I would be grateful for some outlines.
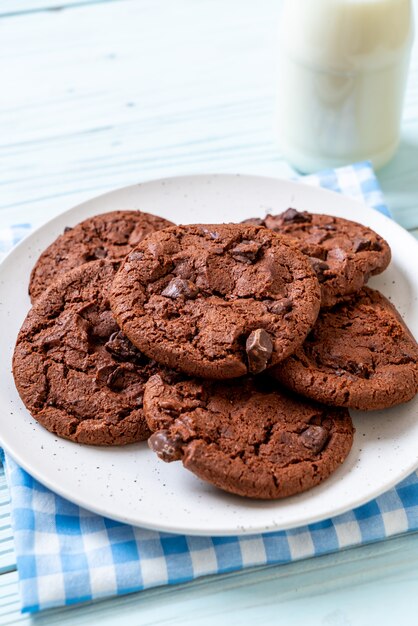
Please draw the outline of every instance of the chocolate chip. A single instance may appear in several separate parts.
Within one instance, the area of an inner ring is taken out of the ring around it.
[[[248,224],[255,226],[264,226],[264,220],[260,218],[250,218],[245,220],[241,223]]]
[[[312,217],[309,213],[305,212],[300,212],[293,208],[289,208],[284,212],[280,215],[284,223],[308,223],[312,221]]]
[[[261,244],[251,241],[244,240],[230,251],[231,255],[235,260],[248,264],[252,264],[256,259],[259,251],[261,247]]]
[[[144,255],[143,254],[142,252],[135,250],[129,254],[129,255],[127,259],[129,261],[138,261],[142,260]]]
[[[301,433],[300,438],[304,446],[310,449],[315,455],[322,451],[326,444],[329,438],[329,434],[327,430],[321,426],[311,425],[306,430]]]
[[[157,455],[161,459],[166,462],[170,462],[178,460],[182,457],[182,441],[180,437],[170,437],[169,430],[161,430],[152,434],[148,440],[148,445]]]
[[[331,237],[329,233],[321,231],[322,230],[318,230],[316,231],[311,233],[307,239],[306,241],[308,244],[312,244],[318,246]]]
[[[248,368],[251,374],[256,374],[265,370],[273,351],[273,343],[269,334],[263,329],[256,329],[250,333],[246,341],[246,350],[248,358]]]
[[[106,365],[101,367],[97,370],[95,378],[97,382],[100,382],[106,384],[109,376],[112,372],[114,370],[114,366],[112,365]]]
[[[151,255],[157,258],[160,254],[162,250],[161,244],[157,241],[157,242],[150,240],[152,241],[145,241],[147,250]]]
[[[114,369],[109,375],[106,381],[106,385],[113,391],[121,391],[124,387],[124,375],[126,368],[119,366]]]
[[[355,237],[353,243],[353,248],[354,252],[366,251],[370,250],[371,244],[371,240],[357,237]]]
[[[329,270],[330,269],[329,265],[325,262],[315,257],[308,257],[310,263],[313,269],[317,275],[319,282],[323,282],[326,280],[327,276],[325,276],[325,271]]]
[[[204,227],[203,226],[202,231],[206,234],[210,237],[210,238],[215,240],[219,238],[219,233],[215,231],[212,231]]]
[[[188,299],[194,299],[197,295],[199,291],[196,285],[192,282],[188,280],[177,277],[172,279],[161,293],[161,295],[169,298],[176,299],[183,296]]]
[[[107,252],[103,247],[98,247],[94,249],[93,254],[94,258],[99,259],[106,258],[108,253]]]
[[[62,333],[58,332],[53,332],[53,331],[46,334],[43,333],[40,337],[38,341],[40,346],[45,349],[48,350],[62,345]]]
[[[336,231],[337,229],[337,227],[335,225],[331,224],[327,224],[322,227],[323,228],[328,231]]]
[[[379,241],[373,241],[369,239],[359,237],[355,237],[353,243],[353,248],[354,252],[367,251],[371,250],[374,251],[382,251],[382,246]]]
[[[345,250],[341,248],[337,247],[328,251],[328,258],[336,260],[340,262],[345,260],[347,258],[347,254]]]
[[[129,340],[121,331],[114,332],[104,346],[106,350],[112,354],[112,356],[118,360],[127,361],[138,364],[143,364],[148,360]]]
[[[127,366],[115,366],[110,364],[102,366],[98,369],[95,377],[97,382],[104,384],[112,390],[115,391],[120,391],[124,388],[125,384],[125,372],[129,371],[129,368],[133,368],[133,365]]]
[[[66,226],[64,229],[64,233],[66,233],[74,229],[71,227]]]
[[[173,399],[168,399],[164,400],[161,400],[158,405],[160,409],[161,409],[165,412],[172,414],[179,414],[181,410],[181,405],[177,400]]]
[[[366,363],[352,361],[348,361],[345,367],[347,371],[360,378],[366,379],[370,379],[370,370]]]
[[[106,249],[102,247],[96,247],[96,248],[92,250],[87,252],[84,256],[85,262],[87,262],[94,261],[98,259],[102,259],[106,258],[108,254]]]
[[[278,222],[278,216],[274,216],[268,213],[263,221],[263,226],[275,232],[280,232],[280,228],[282,224]]]
[[[270,312],[277,315],[281,315],[290,312],[293,307],[292,299],[288,298],[281,299],[283,300],[272,302],[268,301],[267,307]]]

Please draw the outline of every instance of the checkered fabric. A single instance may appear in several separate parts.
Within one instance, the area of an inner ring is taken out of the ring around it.
[[[418,475],[414,473],[393,489],[362,507],[329,520],[292,530],[242,537],[202,537],[175,535],[131,527],[102,517],[82,509],[51,492],[19,467],[7,454],[4,461],[11,497],[12,518],[23,612],[34,612],[49,608],[138,591],[155,586],[185,582],[204,575],[229,572],[257,565],[279,564],[332,552],[348,547],[384,539],[395,534],[418,529]],[[370,164],[362,163],[308,177],[306,182],[331,188],[361,198],[382,212],[389,214]],[[12,245],[17,233],[21,234],[26,225],[20,225],[17,230],[11,229],[6,238]]]

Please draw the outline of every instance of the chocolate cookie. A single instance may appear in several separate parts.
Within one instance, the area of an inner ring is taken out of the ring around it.
[[[284,239],[264,228],[243,225],[230,224],[226,225],[194,225],[174,227],[151,235],[127,256],[116,276],[111,293],[111,305],[116,318],[123,331],[139,349],[162,364],[199,377],[220,379],[238,377],[249,372],[258,373],[289,355],[299,346],[315,322],[319,310],[320,294],[319,283],[305,256],[288,244]]]
[[[139,352],[120,331],[111,312],[108,300],[108,292],[116,271],[116,263],[108,261],[96,261],[82,266],[66,274],[39,298],[29,313],[19,333],[13,359],[13,372],[17,388],[24,403],[35,419],[56,435],[81,443],[99,445],[120,445],[146,439],[149,434],[142,408],[143,387],[149,377],[161,370],[157,365]]]
[[[114,211],[89,218],[80,223],[73,228],[66,228],[64,233],[55,240],[40,256],[31,273],[29,291],[32,303],[50,285],[64,273],[87,262],[105,258],[112,260],[121,260],[149,233],[171,226],[171,222],[160,217],[139,211]]]
[[[329,307],[361,289],[371,275],[380,274],[388,265],[391,258],[391,251],[386,241],[372,230],[358,223],[341,218],[306,212],[299,212],[292,208],[279,215],[268,215],[263,219],[251,219],[244,222],[264,226],[278,233],[297,239],[300,250],[308,256],[321,284],[321,307]]]
[[[289,358],[271,371],[272,375],[289,388],[315,400],[331,405],[349,407],[362,410],[384,409],[409,400],[418,392],[418,345],[393,305],[379,292],[366,287],[348,302],[342,303],[329,310],[322,310],[316,324],[303,345]]]
[[[149,379],[144,392],[144,408],[148,424],[153,433],[147,443],[163,461],[181,460],[184,466],[201,478],[226,491],[243,496],[264,499],[282,498],[302,492],[318,484],[327,477],[345,460],[352,446],[354,429],[347,410],[327,407],[293,396],[286,392],[266,386],[266,380],[245,378],[226,383],[192,380],[170,385],[157,375]]]

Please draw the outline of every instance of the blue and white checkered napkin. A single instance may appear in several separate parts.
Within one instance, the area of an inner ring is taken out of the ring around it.
[[[189,581],[203,575],[228,572],[256,565],[277,564],[328,553],[347,547],[384,539],[395,534],[418,529],[418,475],[414,473],[395,488],[364,506],[329,520],[289,531],[241,537],[198,537],[174,535],[135,528],[106,519],[82,509],[51,492],[20,468],[6,454],[5,465],[11,496],[11,506],[22,606],[23,612],[35,612],[43,609],[132,592],[156,586]],[[351,166],[306,177],[308,183],[324,186],[359,198],[388,215],[378,183],[369,163],[361,163]],[[0,234],[3,239],[0,246],[10,247],[27,227],[20,225]]]

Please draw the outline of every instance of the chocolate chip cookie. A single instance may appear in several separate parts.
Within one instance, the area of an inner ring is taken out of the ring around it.
[[[291,208],[276,216],[268,215],[263,219],[253,218],[244,222],[263,226],[283,235],[289,236],[297,240],[299,249],[308,256],[321,284],[321,307],[329,307],[361,289],[371,276],[382,272],[389,264],[391,257],[391,251],[386,241],[372,230],[358,223],[341,218],[326,215],[303,212]]]
[[[271,388],[263,378],[234,380],[227,383],[192,380],[169,384],[157,375],[149,379],[144,392],[144,408],[148,424],[153,433],[148,442],[149,446],[164,461],[182,460],[183,466],[201,478],[228,492],[253,498],[266,499],[282,498],[302,492],[318,484],[332,473],[345,460],[352,446],[354,428],[347,410],[327,407],[293,396],[287,392]]]
[[[116,271],[116,263],[108,261],[96,261],[84,265],[66,274],[39,298],[29,313],[19,333],[13,359],[13,372],[17,388],[24,403],[32,415],[48,430],[59,436],[79,443],[99,445],[120,445],[147,439],[149,432],[143,415],[142,402],[144,385],[150,376],[161,370],[157,365],[139,352],[120,331],[110,310],[108,292]]]
[[[226,224],[220,225],[194,225],[174,227],[152,234],[127,256],[116,276],[111,293],[111,307],[123,331],[138,348],[150,357],[165,365],[199,377],[219,379],[238,377],[248,372],[256,374],[285,358],[300,345],[315,322],[319,310],[320,296],[319,283],[306,257],[281,237],[266,229],[246,225]]]
[[[362,410],[384,409],[412,399],[418,390],[418,345],[393,305],[379,292],[366,287],[348,302],[342,303],[329,310],[322,310],[316,324],[303,345],[289,358],[271,371],[272,375],[289,388],[315,400],[331,405],[349,407]]]
[[[64,273],[84,263],[101,259],[120,260],[148,234],[172,225],[169,221],[157,216],[139,211],[114,211],[89,218],[80,223],[73,228],[66,228],[64,233],[60,236],[43,252],[32,270],[29,287],[29,292],[32,303],[51,284]]]

